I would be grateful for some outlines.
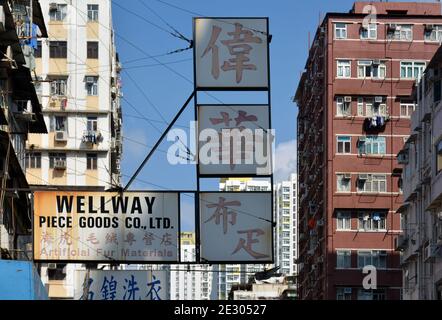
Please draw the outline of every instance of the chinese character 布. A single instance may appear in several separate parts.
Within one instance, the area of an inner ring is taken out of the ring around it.
[[[229,210],[228,206],[241,206],[241,202],[237,201],[226,202],[226,199],[223,197],[219,197],[219,201],[218,204],[207,204],[206,207],[209,208],[216,208],[213,215],[207,220],[203,223],[206,223],[214,219],[215,219],[215,225],[219,225],[222,217],[223,225],[223,233],[226,234],[228,230],[228,223],[235,226],[236,222],[237,213],[233,210]],[[230,216],[230,221],[228,220]]]

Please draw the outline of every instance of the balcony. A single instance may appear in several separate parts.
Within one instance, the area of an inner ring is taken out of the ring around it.
[[[389,118],[385,116],[373,116],[375,117],[370,117],[366,118],[363,124],[363,129],[366,133],[370,133],[373,134],[382,132],[385,130],[386,124],[389,120]]]

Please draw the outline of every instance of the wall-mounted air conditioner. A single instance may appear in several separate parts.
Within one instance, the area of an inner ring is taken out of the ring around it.
[[[55,141],[59,142],[63,142],[67,141],[67,133],[64,131],[59,131],[55,132]]]
[[[65,170],[66,168],[66,160],[56,160],[54,163],[54,169],[61,170]]]
[[[352,102],[352,97],[350,96],[345,96],[344,98],[344,102],[348,102],[346,103],[351,102]]]

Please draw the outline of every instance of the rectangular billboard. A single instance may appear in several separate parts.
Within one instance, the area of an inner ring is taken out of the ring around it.
[[[198,167],[200,176],[268,176],[272,173],[273,134],[270,129],[270,109],[268,105],[198,105]]]
[[[194,55],[196,88],[202,90],[243,90],[247,89],[264,90],[269,88],[268,35],[268,18],[194,18]]]
[[[78,270],[75,272],[74,297],[75,300],[170,300],[169,282],[170,272],[166,271],[130,270]]]
[[[108,263],[115,262],[126,263],[179,262],[179,237],[180,227],[179,194],[171,192],[126,192],[122,193],[110,192],[45,191],[34,192],[34,216],[33,220],[34,260],[38,261],[97,262]]]
[[[216,263],[273,263],[273,229],[272,192],[202,192],[199,199],[200,211],[200,253],[202,261]]]

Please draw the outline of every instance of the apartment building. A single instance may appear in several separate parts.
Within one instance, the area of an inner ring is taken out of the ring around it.
[[[395,158],[410,134],[410,117],[415,107],[411,96],[413,87],[440,46],[442,25],[441,3],[383,2],[356,2],[348,13],[328,13],[317,29],[296,94],[295,100],[299,108],[298,124],[299,232],[299,272],[300,295],[301,299],[399,299],[401,294],[402,274],[399,255],[395,250],[395,240],[401,232],[400,214],[396,212],[403,203],[401,179],[401,167]],[[377,271],[377,290],[363,289],[363,266],[374,265]]]
[[[275,212],[276,229],[275,236],[275,262],[276,266],[280,267],[279,272],[287,276],[292,276],[296,274],[297,270],[295,262],[297,259],[297,203],[297,178],[296,174],[291,174],[288,180],[278,183],[274,189],[275,195],[274,200],[275,204],[274,208]]]
[[[404,205],[397,211],[402,214],[403,233],[397,240],[396,249],[402,253],[401,263],[403,270],[403,299],[410,300],[442,300],[442,106],[441,98],[442,94],[442,48],[439,49],[429,64],[416,90],[415,98],[418,106],[411,118],[411,127],[412,133],[398,156],[399,162],[404,165],[403,178],[403,194],[405,201]]]
[[[171,300],[210,300],[212,280],[212,267],[208,265],[199,265],[191,264],[187,265],[183,264],[181,265],[170,265],[170,294]],[[195,260],[196,255],[195,250],[195,233],[191,232],[181,232],[181,256],[183,261],[191,262]]]
[[[111,0],[41,0],[41,6],[44,18],[47,22],[48,38],[38,41],[37,45],[35,67],[35,82],[49,135],[30,135],[26,148],[27,179],[37,190],[52,186],[93,190],[107,190],[121,186],[120,160],[122,153],[122,128],[120,64],[116,50],[113,31]],[[82,265],[70,264],[50,264],[41,268],[42,281],[47,284],[50,299],[72,299],[74,295],[74,271]]]
[[[248,264],[234,264],[230,265],[216,265],[213,267],[214,273],[213,272],[214,277],[212,287],[212,291],[211,300],[227,300],[231,289],[235,285],[248,283],[250,277],[251,277],[257,272],[263,271],[266,266],[264,265]],[[221,179],[219,186],[219,191],[233,191],[237,192],[252,191],[271,191],[271,183],[266,180],[258,180],[250,178],[230,178],[226,179]]]
[[[49,185],[87,187],[109,189],[120,185],[121,132],[122,120],[120,101],[120,67],[114,41],[111,10],[111,1],[83,0],[67,1],[41,0],[43,14],[48,25],[48,39],[38,41],[36,55],[36,81],[46,123],[49,131],[49,135],[30,135],[27,147],[28,179],[31,185]]]
[[[32,223],[30,217],[32,209],[28,182],[26,178],[25,146],[30,134],[43,134],[47,132],[41,108],[31,76],[34,64],[34,51],[37,37],[48,37],[39,1],[35,0],[24,1],[0,0],[0,153],[0,259],[27,260],[32,260],[32,240],[31,235]]]

